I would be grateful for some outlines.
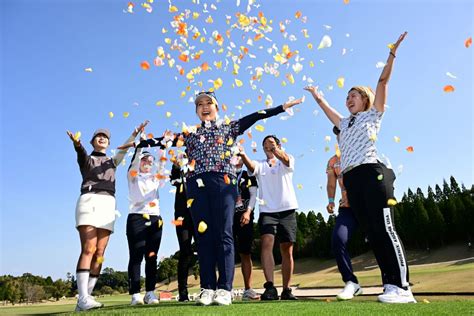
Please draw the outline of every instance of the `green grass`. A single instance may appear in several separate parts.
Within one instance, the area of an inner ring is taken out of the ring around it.
[[[422,298],[419,304],[408,304],[394,305],[377,303],[375,298],[367,297],[361,297],[349,302],[338,302],[333,299],[329,300],[322,299],[316,300],[301,300],[297,302],[250,302],[246,303],[236,302],[230,306],[196,306],[192,303],[163,302],[156,306],[143,306],[129,307],[128,300],[124,303],[124,296],[120,296],[109,302],[106,302],[108,306],[98,310],[80,313],[90,315],[199,315],[292,315],[376,315],[472,315],[474,310],[474,299],[470,299],[436,300],[428,298],[430,302],[423,302]],[[7,314],[26,314],[33,313],[38,314],[45,313],[39,305],[35,307],[18,309],[2,308],[0,312]],[[75,305],[62,305],[46,312],[49,314],[60,313],[70,314]]]

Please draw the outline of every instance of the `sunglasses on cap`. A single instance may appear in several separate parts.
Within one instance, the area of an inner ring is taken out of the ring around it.
[[[200,92],[195,95],[195,99],[200,96],[203,95],[208,95],[214,97],[217,101],[217,99],[216,95],[214,91],[204,91]]]

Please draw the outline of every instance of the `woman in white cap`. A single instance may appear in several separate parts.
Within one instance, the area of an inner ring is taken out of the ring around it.
[[[391,45],[387,62],[378,81],[375,96],[370,88],[363,86],[357,86],[350,89],[346,101],[346,106],[350,113],[350,117],[344,117],[331,107],[316,87],[309,86],[304,89],[312,93],[314,98],[331,122],[340,129],[341,168],[349,202],[361,226],[368,233],[368,238],[380,267],[384,286],[384,293],[378,297],[379,301],[385,303],[417,303],[409,287],[409,273],[404,248],[396,232],[393,219],[394,189],[393,185],[395,178],[393,171],[385,166],[377,153],[375,144],[384,114],[389,81],[398,47],[408,33],[401,34],[396,43]]]
[[[186,147],[187,160],[191,163],[185,167],[189,170],[186,174],[187,196],[195,231],[197,244],[200,270],[201,293],[195,302],[199,305],[230,305],[232,300],[232,288],[235,266],[233,233],[232,229],[237,193],[237,179],[235,161],[238,151],[236,139],[255,123],[259,120],[277,115],[302,102],[302,99],[297,99],[276,107],[262,110],[233,121],[218,120],[218,104],[215,93],[209,91],[199,93],[195,99],[196,113],[202,124],[197,128],[176,136],[172,145],[177,145],[179,141]],[[159,137],[158,139],[149,139],[140,143],[137,147],[156,146],[162,146],[170,141]],[[219,275],[217,279],[216,275],[216,265]]]
[[[115,215],[115,175],[116,167],[122,162],[127,150],[121,150],[113,157],[106,157],[106,151],[110,144],[110,132],[106,129],[98,129],[94,133],[90,142],[94,150],[89,156],[79,140],[69,130],[67,133],[74,145],[77,155],[77,159],[83,180],[81,186],[81,193],[76,206],[76,227],[79,232],[81,244],[81,251],[76,270],[76,277],[79,297],[75,311],[87,310],[102,307],[101,303],[95,301],[91,294],[100,274],[101,266],[104,259],[104,253],[108,243],[110,235],[114,231]],[[138,127],[127,140],[127,142],[133,141],[140,131],[148,122],[144,122]]]
[[[152,304],[157,304],[159,301],[155,294],[157,263],[157,256],[161,242],[163,221],[160,215],[159,195],[158,191],[160,184],[160,180],[156,176],[157,172],[154,172],[155,158],[150,152],[146,151],[142,148],[137,148],[132,159],[127,175],[129,191],[129,212],[126,230],[129,249],[128,280],[129,278],[129,294],[132,295],[131,305]],[[141,271],[141,262],[145,257],[145,287],[146,293],[143,300],[140,293]]]

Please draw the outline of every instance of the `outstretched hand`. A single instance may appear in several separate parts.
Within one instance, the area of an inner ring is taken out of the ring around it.
[[[305,87],[304,86],[304,90],[309,91],[313,96],[316,100],[317,101],[319,101],[323,99],[323,93],[318,90],[318,86],[315,86],[309,85]]]
[[[396,55],[396,52],[399,46],[406,36],[407,34],[407,32],[403,32],[405,33],[401,34],[396,42],[397,43],[392,44],[391,48],[390,50],[392,54]]]
[[[80,146],[81,143],[79,137],[77,140],[74,135],[74,134],[71,133],[73,132],[67,131],[67,134],[76,147]]]
[[[142,123],[136,128],[135,129],[133,133],[134,137],[136,137],[136,136],[144,131],[144,129],[149,122],[149,120],[146,120]]]
[[[304,101],[304,97],[303,97],[301,98],[300,98],[290,101],[285,102],[283,105],[283,109],[285,110],[294,106],[303,102]]]

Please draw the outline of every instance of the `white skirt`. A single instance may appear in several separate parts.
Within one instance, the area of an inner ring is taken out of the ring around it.
[[[88,193],[80,196],[77,202],[75,215],[76,219],[76,228],[85,225],[93,226],[97,228],[109,230],[113,234],[116,215],[116,204],[115,197],[108,195]]]

